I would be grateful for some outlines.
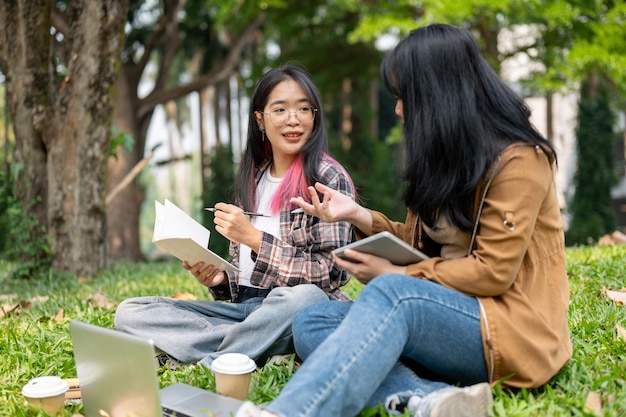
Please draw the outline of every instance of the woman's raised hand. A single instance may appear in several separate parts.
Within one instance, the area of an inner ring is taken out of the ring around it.
[[[308,203],[301,197],[291,199],[290,202],[297,205],[304,210],[306,214],[315,216],[326,222],[351,221],[360,207],[352,198],[320,183],[316,183],[315,187],[311,186],[308,189],[312,203]],[[318,192],[323,195],[321,201]]]

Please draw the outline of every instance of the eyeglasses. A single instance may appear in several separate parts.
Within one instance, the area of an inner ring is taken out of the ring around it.
[[[301,107],[294,111],[289,111],[283,108],[278,108],[274,109],[267,113],[263,112],[261,113],[269,115],[271,123],[277,126],[281,126],[285,125],[288,121],[291,114],[295,114],[298,120],[302,123],[310,123],[314,121],[315,113],[319,110],[310,106]]]

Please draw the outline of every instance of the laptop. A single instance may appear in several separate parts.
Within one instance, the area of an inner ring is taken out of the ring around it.
[[[70,324],[76,367],[84,410],[85,417],[163,417],[167,416],[186,417],[225,417],[234,416],[242,401],[183,383],[177,383],[160,390],[157,374],[158,369],[154,359],[155,351],[152,341],[122,332],[72,320]]]

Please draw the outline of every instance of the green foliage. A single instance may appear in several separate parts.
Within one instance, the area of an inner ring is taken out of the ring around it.
[[[343,82],[347,79],[355,80],[363,86],[362,103],[368,103],[366,83],[377,77],[382,54],[374,45],[375,33],[382,33],[390,30],[400,19],[409,20],[411,15],[406,13],[406,0],[397,5],[379,1],[369,2],[365,5],[360,2],[351,0],[342,2],[332,1],[301,1],[296,9],[287,2],[275,2],[267,8],[264,29],[265,42],[261,44],[252,59],[253,68],[249,78],[255,80],[268,66],[273,67],[292,61],[302,64],[312,75],[322,95],[325,108],[328,113],[335,111],[341,114],[340,103]],[[390,20],[373,24],[369,17],[387,15]],[[269,51],[268,45],[278,47]]]
[[[588,92],[592,87],[588,82],[583,84],[581,97],[579,104],[577,135],[577,151],[578,157],[577,168],[574,178],[575,193],[569,207],[572,214],[572,220],[566,235],[568,245],[577,244],[585,244],[615,230],[616,224],[610,193],[611,188],[617,181],[615,170],[615,135],[613,131],[615,117],[610,107],[609,100],[609,92],[605,83],[598,82],[596,91],[593,95]]]
[[[373,43],[380,37],[385,35],[396,36],[402,36],[416,28],[416,19],[423,13],[423,9],[420,4],[414,0],[400,0],[392,2],[382,1],[365,2],[356,0],[345,2],[350,4],[350,9],[359,13],[359,18],[358,23],[350,33],[347,38],[350,43],[365,42]]]
[[[33,212],[30,207],[26,207],[9,195],[6,199],[6,212],[0,212],[0,223],[5,222],[8,226],[6,232],[6,240],[3,255],[6,259],[16,263],[12,275],[16,278],[40,278],[48,273],[52,262],[52,242],[45,229],[36,218],[32,217]],[[28,204],[33,206],[39,203],[39,199]]]
[[[436,22],[448,23],[465,27],[475,34],[490,64],[497,69],[504,59],[520,54],[524,55],[534,64],[525,82],[532,84],[531,91],[550,92],[577,89],[580,81],[592,70],[600,72],[613,81],[622,98],[626,89],[626,54],[626,34],[624,22],[626,18],[626,3],[621,1],[603,0],[553,0],[547,1],[525,0],[426,0],[419,2],[419,14],[415,22],[416,26]],[[493,41],[500,32],[524,28],[534,35],[534,39],[522,35],[511,38],[514,44],[493,48]],[[384,26],[385,16],[380,16],[377,20]],[[383,30],[378,28],[370,30],[375,33]],[[393,22],[388,22],[389,27],[394,28]]]
[[[218,202],[232,202],[232,187],[234,183],[235,174],[232,149],[228,145],[223,145],[219,147],[214,147],[209,157],[209,166],[210,174],[204,180],[202,188],[202,197],[203,207],[211,207]],[[211,231],[210,244],[212,250],[216,253],[224,257],[228,256],[229,241],[215,230],[212,213],[207,211],[203,211],[203,224]]]
[[[120,146],[124,148],[129,151],[134,147],[135,142],[133,136],[129,132],[125,132],[114,126],[111,129],[111,138],[109,144],[109,155],[117,159],[118,157],[118,150]]]
[[[95,279],[79,283],[75,277],[65,275],[38,280],[18,281],[8,278],[13,266],[0,260],[0,292],[11,295],[3,304],[33,300],[32,309],[0,318],[0,416],[23,417],[44,416],[24,406],[21,388],[31,377],[51,375],[67,378],[76,377],[68,321],[74,319],[112,328],[115,306],[125,298],[150,294],[171,296],[179,292],[187,292],[200,299],[208,297],[206,291],[176,261],[138,264],[122,263],[101,271]],[[574,350],[572,360],[548,384],[539,389],[505,390],[498,386],[494,390],[494,409],[492,415],[498,417],[578,416],[589,417],[594,415],[585,410],[586,398],[591,392],[599,394],[602,400],[602,417],[618,417],[626,414],[626,377],[623,364],[626,356],[626,342],[618,337],[617,326],[626,322],[626,308],[603,296],[602,288],[621,290],[626,272],[626,245],[603,247],[579,247],[566,249],[570,282],[570,301],[569,323]],[[249,399],[258,404],[266,403],[277,395],[298,368],[291,359],[281,364],[268,364],[255,372]],[[183,382],[214,391],[214,378],[200,366],[184,366],[173,371],[164,367],[159,370],[160,386],[165,387],[177,382]],[[350,297],[356,298],[363,287],[352,279],[345,288]],[[81,405],[67,405],[62,415],[67,417],[83,411]],[[388,416],[381,410],[370,409],[362,412],[359,417]],[[94,303],[94,294],[102,294],[113,305],[107,307]]]
[[[600,1],[579,0],[575,1],[567,1],[567,7],[561,7],[555,15],[559,13],[563,16],[570,16],[569,21],[553,25],[551,29],[552,34],[556,30],[570,38],[568,42],[559,44],[553,47],[565,47],[562,59],[549,66],[549,73],[565,75],[570,83],[583,79],[591,72],[595,72],[612,81],[612,88],[616,89],[617,95],[623,97],[626,92],[626,31],[624,22],[626,21],[626,3],[622,1]]]
[[[8,177],[4,171],[0,173],[0,257],[16,263],[11,275],[16,278],[39,278],[48,274],[52,261],[52,242],[45,229],[33,215],[33,207],[40,203],[40,198],[30,202],[26,206],[14,198],[11,177],[15,177],[23,166],[14,162],[11,166],[11,172]]]

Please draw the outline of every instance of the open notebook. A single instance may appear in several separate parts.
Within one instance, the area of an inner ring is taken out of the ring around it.
[[[70,326],[77,372],[85,415],[87,417],[159,417],[164,416],[195,417],[233,416],[243,401],[221,395],[183,383],[177,383],[160,390],[157,374],[157,366],[154,359],[155,352],[153,342],[129,334],[77,321],[71,321]]]

